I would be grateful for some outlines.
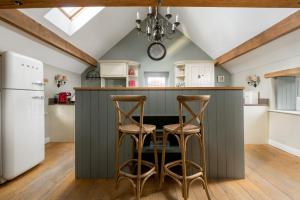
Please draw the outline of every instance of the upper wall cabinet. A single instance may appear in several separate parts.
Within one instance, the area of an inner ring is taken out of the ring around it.
[[[127,75],[127,63],[124,63],[113,62],[109,63],[100,63],[100,73],[101,77],[126,77]]]
[[[207,61],[200,60],[196,61],[180,61],[175,63],[175,85],[180,87],[183,86],[191,87],[198,86],[214,86],[215,82],[214,77],[215,77],[214,68],[214,62],[212,61]]]
[[[138,86],[138,79],[139,63],[138,63],[134,61],[124,60],[100,60],[99,62],[100,66],[101,86],[104,87],[134,87]]]

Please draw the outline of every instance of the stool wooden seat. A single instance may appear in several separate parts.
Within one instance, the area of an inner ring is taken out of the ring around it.
[[[200,131],[199,127],[196,126],[191,124],[189,124],[183,127],[183,133],[186,134],[191,134],[196,133]],[[166,131],[171,132],[176,134],[180,134],[181,133],[179,128],[180,126],[180,124],[172,124],[170,125],[165,125],[164,128]]]
[[[134,124],[126,124],[128,125],[123,125],[119,126],[119,130],[124,133],[131,134],[138,134],[140,131],[140,127],[138,125]],[[143,124],[142,134],[143,133],[150,133],[156,130],[156,126],[155,125]]]
[[[162,154],[161,171],[160,186],[162,186],[164,179],[166,175],[170,177],[178,183],[182,188],[182,193],[184,200],[188,199],[189,193],[189,189],[192,183],[197,180],[200,180],[206,193],[208,200],[210,197],[208,190],[206,172],[205,146],[204,141],[204,112],[208,104],[210,97],[209,95],[182,95],[177,97],[179,104],[179,124],[164,125],[163,130],[163,139]],[[165,158],[167,139],[169,134],[173,135],[177,138],[181,151],[181,160],[178,160],[165,164]],[[198,138],[200,150],[200,165],[192,161],[187,159],[186,151],[187,147],[187,141],[193,136],[197,136]],[[195,102],[199,102],[200,108],[196,114],[187,103],[192,101]],[[185,108],[191,116],[191,118],[185,122],[183,122],[184,113],[183,112]],[[182,170],[181,175],[171,170],[176,167],[180,166]],[[187,168],[193,168],[194,170],[192,173],[188,174]]]
[[[156,140],[156,125],[143,124],[144,110],[144,103],[146,100],[146,96],[132,95],[112,95],[111,97],[114,103],[116,109],[117,121],[116,153],[115,176],[117,186],[122,179],[126,179],[130,182],[133,187],[137,199],[140,199],[144,186],[147,180],[153,175],[158,173],[158,162]],[[138,159],[130,159],[122,164],[119,163],[120,152],[121,146],[125,136],[130,136],[134,140],[138,154]],[[153,136],[152,137],[154,149],[154,156],[155,162],[154,164],[150,162],[142,160],[142,153],[143,145],[145,138],[149,135]],[[133,103],[137,103],[129,110],[131,111],[126,112],[121,108],[120,103],[124,103],[128,102],[132,104]],[[132,114],[136,112],[140,107],[139,116],[140,122],[135,121],[132,117]]]

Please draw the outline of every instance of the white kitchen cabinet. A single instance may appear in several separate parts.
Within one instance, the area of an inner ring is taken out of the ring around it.
[[[127,63],[122,63],[114,62],[116,63],[111,62],[113,63],[101,63],[100,66],[100,73],[101,77],[126,77],[127,75]]]
[[[268,144],[269,120],[268,111],[269,107],[268,106],[258,105],[245,105],[244,108],[244,140],[245,144]]]
[[[139,79],[138,81],[139,75],[139,66],[140,64],[134,61],[126,60],[101,60],[99,61],[100,67],[101,87],[137,87],[138,85]]]
[[[47,113],[45,122],[46,124],[46,131],[49,138],[51,142],[74,142],[75,140],[75,106],[73,105],[66,105],[58,104],[60,105],[55,104],[57,105],[48,105],[47,108]]]
[[[212,61],[182,61],[175,63],[175,85],[178,86],[185,86],[189,87],[202,86],[214,86],[215,81],[214,78],[214,62]]]

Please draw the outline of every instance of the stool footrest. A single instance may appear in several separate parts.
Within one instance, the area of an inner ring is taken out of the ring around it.
[[[123,170],[127,167],[130,167],[130,163],[133,167],[135,164],[137,167],[138,163],[138,160],[136,159],[131,159],[122,164],[121,167],[118,169],[120,170],[120,174],[121,176],[125,176],[134,179],[136,179],[138,175],[136,174],[130,173]],[[154,174],[156,174],[155,168],[155,164],[152,163],[144,160],[141,161],[142,167],[145,166],[149,168],[150,169],[141,174],[140,178],[144,178],[150,176]]]
[[[175,161],[168,163],[164,166],[165,173],[173,178],[180,180],[184,179],[183,178],[183,176],[176,173],[171,170],[172,167],[178,166],[182,166],[182,160],[179,160]],[[203,177],[203,170],[201,166],[194,162],[189,160],[186,160],[186,164],[187,166],[191,165],[196,168],[198,172],[195,173],[191,175],[187,175],[186,178],[188,180],[192,180],[196,178]]]

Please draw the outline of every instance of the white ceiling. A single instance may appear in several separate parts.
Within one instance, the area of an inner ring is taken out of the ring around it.
[[[126,35],[135,27],[135,22],[136,12],[138,11],[142,14],[146,13],[147,8],[139,8],[135,7],[127,8],[116,7],[112,8],[105,8],[100,12],[84,26],[73,35],[71,37],[69,36],[45,19],[44,16],[50,9],[22,9],[21,11],[27,15],[40,23],[49,29],[53,31],[82,50],[86,52],[94,58],[98,59],[118,42]]]
[[[286,35],[263,46],[222,65],[224,68],[228,70],[231,74],[235,74],[244,72],[248,72],[252,70],[255,71],[259,68],[260,69],[266,67],[272,66],[275,71],[281,69],[286,69],[299,66],[300,58],[300,29],[297,30]]]
[[[209,55],[214,59],[218,57],[268,28],[296,11],[298,9],[274,9],[252,8],[186,8],[177,9],[178,15],[179,13],[181,23],[180,30],[196,44],[204,50]]]
[[[181,23],[180,30],[196,44],[213,58],[217,57],[228,51],[261,32],[296,11],[298,9],[265,9],[243,8],[171,8],[172,13],[179,13]],[[147,8],[133,7],[127,8],[116,7],[114,8],[105,8],[84,26],[72,36],[69,36],[53,25],[43,17],[50,9],[22,9],[21,11],[57,34],[63,38],[89,54],[97,60],[103,55],[127,34],[135,27],[135,19],[137,10],[141,13],[141,16],[145,16]],[[0,26],[0,51],[9,50],[13,50],[39,59],[48,64],[79,73],[86,69],[87,65],[70,56],[67,55],[60,51],[40,43],[21,33],[2,23]],[[165,8],[160,11],[164,14]]]
[[[39,41],[34,38],[24,34],[18,30],[13,28],[2,22],[0,22],[0,53],[10,50],[24,55],[38,59],[47,64],[53,66],[69,71],[76,73],[81,73],[86,69],[87,65],[74,58],[67,54],[57,49]]]

